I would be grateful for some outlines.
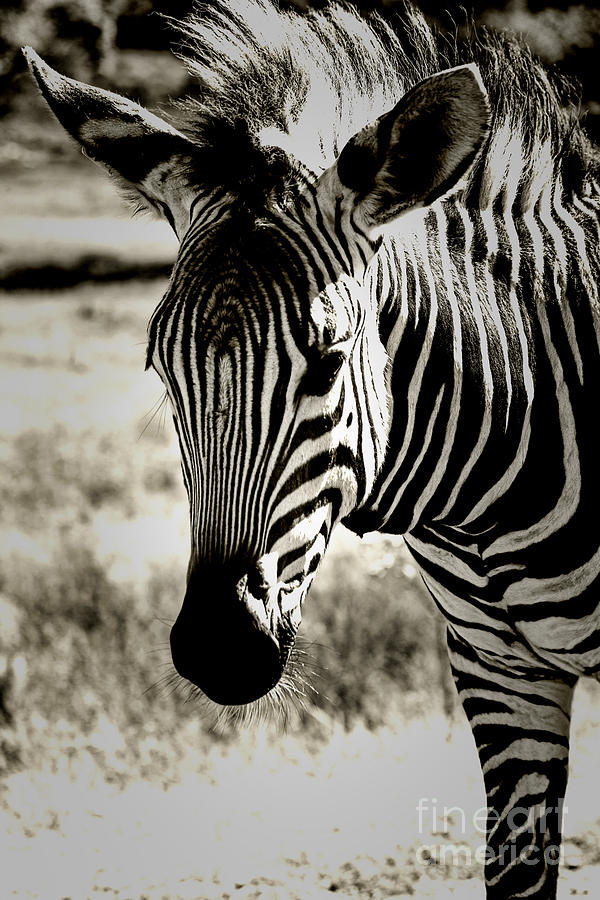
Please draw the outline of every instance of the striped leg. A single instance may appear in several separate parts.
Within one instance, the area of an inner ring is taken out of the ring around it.
[[[566,675],[566,681],[555,679],[551,670],[542,670],[520,675],[506,670],[500,662],[484,659],[449,630],[448,643],[452,668],[459,695],[473,731],[484,776],[488,809],[485,879],[487,900],[506,900],[525,897],[535,900],[555,900],[563,807],[567,779],[570,712],[575,678]]]

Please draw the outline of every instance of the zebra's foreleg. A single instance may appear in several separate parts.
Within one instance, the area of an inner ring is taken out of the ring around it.
[[[567,781],[570,711],[575,680],[569,676],[559,679],[550,671],[541,670],[526,676],[509,671],[498,662],[483,658],[449,632],[448,641],[452,668],[459,695],[472,729],[481,763],[487,797],[487,839],[485,873],[487,900],[505,900],[528,897],[532,900],[553,900],[556,896],[564,799]]]

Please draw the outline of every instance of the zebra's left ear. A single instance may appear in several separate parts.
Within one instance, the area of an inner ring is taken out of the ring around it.
[[[189,178],[194,166],[195,145],[173,127],[138,104],[115,93],[92,86],[61,75],[45,63],[30,47],[22,50],[46,101],[66,131],[79,142],[86,155],[119,177],[146,204],[162,213],[178,233],[186,226],[192,195],[188,188]]]
[[[488,132],[490,116],[488,98],[477,67],[471,64],[440,72],[420,82],[409,91],[392,110],[357,133],[344,148],[337,161],[337,175],[343,187],[355,193],[355,213],[370,233],[410,210],[430,204],[457,186],[475,159]]]

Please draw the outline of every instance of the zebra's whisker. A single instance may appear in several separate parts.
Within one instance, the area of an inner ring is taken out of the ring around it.
[[[165,390],[150,412],[144,417],[146,420],[144,426],[138,436],[138,441],[142,438],[152,423],[156,421],[158,422],[158,427],[156,433],[160,434],[164,428],[166,412],[168,405],[168,394]]]

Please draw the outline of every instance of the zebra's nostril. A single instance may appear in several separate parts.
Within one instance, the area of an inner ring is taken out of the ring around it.
[[[268,591],[269,586],[261,572],[256,569],[252,569],[248,574],[246,581],[246,587],[250,594],[258,599],[261,599],[265,597]]]

